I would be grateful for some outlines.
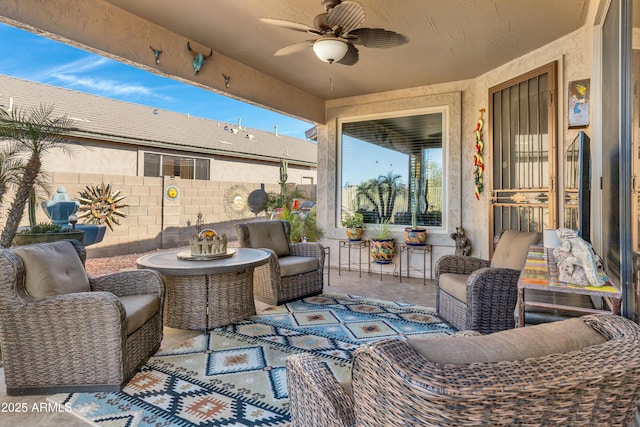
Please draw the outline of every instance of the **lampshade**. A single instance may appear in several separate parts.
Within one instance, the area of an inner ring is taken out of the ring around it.
[[[543,232],[543,237],[544,247],[550,249],[555,248],[561,245],[557,232],[557,230],[553,229],[545,229]]]
[[[348,44],[336,38],[329,38],[325,37],[318,40],[314,43],[313,48],[314,52],[319,59],[325,62],[331,63],[339,61],[344,57],[348,50]]]

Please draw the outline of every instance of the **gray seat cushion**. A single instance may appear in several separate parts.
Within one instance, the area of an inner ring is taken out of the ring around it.
[[[462,302],[467,303],[467,282],[469,275],[454,273],[444,273],[439,276],[439,287],[447,293]]]
[[[142,326],[157,313],[159,312],[161,305],[160,299],[158,295],[150,294],[143,294],[139,295],[122,296],[118,298],[124,307],[126,313],[127,325],[127,336],[134,332]]]
[[[486,335],[461,337],[424,337],[408,338],[407,343],[426,358],[441,365],[452,364],[489,363],[505,361],[523,360],[529,358],[537,358],[552,354],[560,354],[581,349],[589,346],[607,342],[604,337],[578,318],[509,330]]]
[[[319,270],[319,261],[317,257],[295,256],[286,256],[278,259],[281,277],[287,277]]]
[[[58,241],[58,242],[14,248],[14,253],[20,257],[25,267],[25,290],[32,298],[44,298],[52,296],[80,292],[87,292],[92,291],[82,262],[72,244],[67,241]]]

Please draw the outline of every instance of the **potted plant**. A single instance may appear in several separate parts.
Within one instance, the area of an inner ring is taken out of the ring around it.
[[[390,264],[395,255],[395,241],[392,236],[391,231],[391,225],[390,220],[383,220],[376,225],[373,230],[373,234],[371,238],[370,247],[370,253],[375,263],[382,264]]]
[[[324,237],[324,229],[318,225],[316,219],[317,215],[315,206],[308,212],[293,212],[288,210],[285,205],[283,208],[283,219],[287,220],[291,225],[290,239],[292,243],[309,242],[317,242]]]
[[[346,228],[347,237],[349,241],[360,241],[362,237],[362,233],[364,228],[364,218],[362,214],[358,212],[351,213],[353,214],[348,214],[342,221],[342,226]]]
[[[84,232],[64,225],[52,223],[39,223],[24,229],[15,235],[12,242],[14,246],[21,246],[36,243],[46,243],[66,239],[75,239],[83,242],[84,236]]]
[[[411,227],[405,227],[404,232],[404,238],[405,244],[415,246],[422,246],[426,245],[426,241],[427,233],[426,228],[417,226],[417,218],[418,206],[419,204],[417,199],[418,187],[418,181],[419,180],[415,179],[413,189],[413,203],[412,216],[411,220],[412,222]]]
[[[0,247],[8,247],[12,244],[23,216],[26,207],[31,199],[30,229],[36,225],[33,204],[35,196],[35,188],[39,183],[42,176],[42,163],[45,153],[58,148],[68,151],[66,134],[73,129],[74,120],[66,116],[58,117],[53,116],[53,106],[42,106],[25,109],[14,109],[7,111],[0,109],[0,141],[8,142],[1,148],[3,153],[0,157],[4,159],[8,155],[15,159],[20,159],[19,167],[13,169],[10,175],[4,175],[6,164],[0,164],[0,188],[12,187],[14,195],[7,212],[5,225],[0,236]],[[0,195],[0,202],[2,198],[6,193],[3,191]]]

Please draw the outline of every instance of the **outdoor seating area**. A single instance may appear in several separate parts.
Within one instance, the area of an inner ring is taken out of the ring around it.
[[[496,425],[533,424],[595,425],[615,420],[617,424],[632,421],[640,396],[637,385],[640,368],[640,326],[621,317],[602,313],[516,329],[514,303],[509,315],[503,312],[504,320],[485,320],[483,324],[464,320],[457,334],[385,339],[385,335],[354,348],[349,378],[339,383],[334,372],[312,352],[297,351],[286,358],[286,380],[291,420],[297,427],[412,424],[427,425],[465,425],[481,419]],[[168,351],[175,344],[184,345],[212,328],[219,330],[218,324],[189,324],[167,327],[167,320],[179,314],[166,306],[183,304],[177,299],[166,298],[167,275],[176,274],[178,250],[160,252],[156,268],[161,274],[144,268],[94,278],[85,272],[86,251],[79,241],[69,240],[3,250],[0,254],[2,272],[2,351],[7,396],[33,394],[32,400],[56,393],[112,392],[122,390],[150,356]],[[313,264],[312,275],[320,278],[320,288],[309,293],[302,279],[297,296],[288,296],[287,301],[299,301],[322,292],[368,297],[401,304],[434,307],[449,288],[440,286],[447,274],[459,274],[446,269],[457,256],[444,256],[438,261],[436,281],[413,277],[400,281],[396,276],[345,270],[333,275],[324,263],[322,245],[308,242],[297,245],[319,248],[320,259],[302,260],[304,265]],[[518,278],[522,266],[520,245],[525,252],[540,241],[539,234],[505,231],[494,253],[494,266],[481,268],[488,273],[472,273],[468,281],[479,281],[486,290],[474,291],[477,284],[466,285],[479,311],[505,308],[504,299],[477,299],[496,290],[515,298],[517,283],[491,278],[492,270],[502,270]],[[250,245],[276,259],[263,265],[256,264],[255,271],[268,265],[280,271],[278,260],[301,255],[296,248],[287,255],[276,245],[295,246],[277,238],[287,236],[289,222],[279,220],[238,223],[238,246]],[[198,307],[198,296],[194,294],[192,319],[234,315],[233,295],[212,286],[203,300],[212,301],[215,293],[227,299],[229,304]],[[242,314],[219,323],[233,325],[272,305],[258,298],[262,277],[255,273],[255,304],[244,304]],[[454,326],[455,319],[450,312],[433,310],[434,314]],[[169,341],[163,342],[162,309]],[[175,282],[171,288],[191,288],[190,283]],[[287,295],[273,286],[272,295]],[[180,311],[189,312],[192,304],[187,302]],[[457,263],[474,263],[468,256]],[[138,259],[138,268],[149,262]],[[203,283],[217,280],[208,276]],[[297,288],[289,283],[289,293]],[[265,251],[265,245],[277,247]],[[390,409],[387,402],[396,402]]]
[[[366,0],[266,0],[173,2],[88,0],[71,7],[64,0],[0,2],[0,41],[9,59],[0,62],[0,425],[139,427],[607,426],[640,427],[640,94],[640,0],[500,0],[443,2]]]

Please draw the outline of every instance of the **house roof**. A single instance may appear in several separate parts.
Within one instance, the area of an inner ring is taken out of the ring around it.
[[[292,165],[298,164],[315,167],[317,162],[317,146],[313,142],[302,139],[222,122],[103,97],[12,77],[0,75],[0,108],[22,108],[44,104],[54,106],[54,113],[59,116],[66,115],[74,119],[77,129],[73,136],[140,146],[274,161],[284,158]]]

